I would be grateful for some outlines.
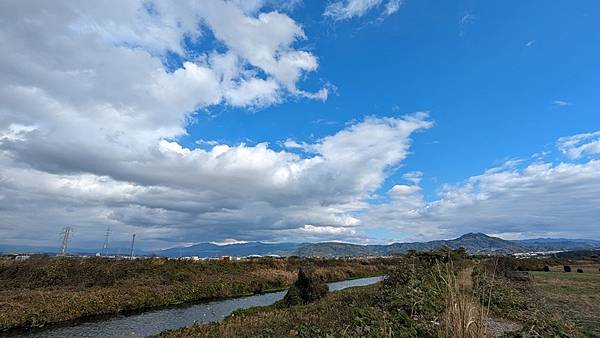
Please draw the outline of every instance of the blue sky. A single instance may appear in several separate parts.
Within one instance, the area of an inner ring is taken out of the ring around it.
[[[550,237],[599,237],[600,169],[600,63],[600,4],[594,1],[481,1],[349,0],[279,2],[275,0],[237,1],[212,0],[171,2],[115,1],[109,7],[58,1],[54,6],[27,1],[0,4],[5,27],[0,33],[0,68],[4,73],[0,82],[0,226],[5,244],[48,245],[58,241],[57,235],[66,224],[76,228],[75,246],[97,247],[107,226],[112,228],[115,244],[136,233],[143,248],[157,248],[201,242],[272,241],[340,241],[367,243],[452,238],[466,232],[479,231],[505,238]]]
[[[199,122],[188,129],[190,136],[181,140],[190,147],[198,137],[230,143],[268,141],[275,144],[288,138],[310,141],[333,133],[347,122],[369,115],[397,116],[416,111],[429,111],[436,127],[416,136],[412,155],[408,158],[399,172],[417,170],[426,174],[423,183],[427,195],[433,199],[441,183],[456,183],[509,159],[527,157],[553,148],[558,137],[596,130],[600,122],[597,109],[600,105],[600,38],[597,17],[600,13],[600,4],[590,1],[574,4],[568,1],[489,2],[459,1],[406,1],[397,13],[380,21],[377,11],[351,20],[332,22],[321,16],[325,4],[316,2],[304,3],[289,15],[303,24],[308,40],[299,43],[317,54],[320,62],[318,72],[306,78],[302,85],[314,89],[328,82],[336,87],[336,93],[323,102],[296,100],[259,110],[233,109],[225,107],[210,109],[211,115],[198,115]],[[384,188],[388,188],[400,175],[392,175]],[[464,16],[469,16],[468,22],[460,24]],[[563,107],[554,101],[569,103]]]

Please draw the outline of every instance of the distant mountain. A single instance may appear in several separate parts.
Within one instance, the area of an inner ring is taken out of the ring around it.
[[[0,253],[5,254],[47,254],[54,255],[59,251],[59,247],[42,247],[19,245],[8,245],[0,244]],[[68,251],[69,254],[86,255],[95,255],[102,250],[99,249],[69,248]],[[107,249],[107,255],[127,255],[131,252],[129,248],[122,248],[116,247]],[[142,256],[150,255],[150,253],[145,251],[137,249],[133,251],[135,255]]]
[[[19,245],[10,245],[0,244],[0,253],[6,254],[21,253],[54,253],[58,252],[58,247],[39,247]]]
[[[173,257],[189,256],[210,257],[231,256],[270,255],[314,257],[369,256],[380,256],[398,254],[403,254],[411,250],[420,251],[428,251],[446,247],[454,249],[463,247],[470,253],[490,253],[507,254],[523,252],[563,251],[600,249],[600,241],[596,240],[574,239],[552,239],[544,238],[521,240],[506,240],[481,233],[469,233],[455,239],[423,242],[395,243],[388,245],[362,245],[334,242],[308,243],[271,243],[253,242],[224,245],[218,245],[210,243],[201,243],[186,247],[174,248],[153,252],[135,251],[136,256],[155,254],[160,256]],[[57,252],[57,248],[39,248],[16,246],[0,245],[0,252],[9,253],[48,253],[53,254]],[[68,251],[74,253],[92,255],[99,251],[98,249],[79,249],[73,248]],[[113,255],[118,253],[127,254],[129,249],[110,248],[109,254]]]
[[[525,247],[530,251],[568,251],[579,250],[596,249],[600,248],[600,241],[598,240],[579,239],[549,238],[538,238],[534,239],[516,240],[510,241],[516,244]]]
[[[274,244],[258,242],[249,242],[245,243],[224,245],[218,245],[210,243],[201,243],[186,247],[168,249],[157,252],[158,255],[170,257],[190,256],[209,257],[232,256],[267,255],[291,255],[302,244],[296,243],[276,243]]]
[[[454,249],[463,247],[470,253],[512,253],[526,251],[526,248],[512,242],[480,233],[470,233],[452,240],[443,240],[424,242],[402,243],[395,243],[388,245],[365,245],[365,246],[342,243],[321,243],[305,244],[298,249],[298,255],[303,256],[374,256],[398,254],[403,254],[411,250],[420,251],[428,251],[446,247]]]
[[[321,257],[336,256],[340,257],[355,256],[363,256],[380,255],[381,250],[376,249],[374,245],[359,245],[335,242],[323,242],[321,243],[313,243],[303,244],[297,248],[293,255],[305,257],[314,257],[316,256]]]
[[[434,250],[444,247],[456,248],[463,247],[470,253],[510,253],[527,251],[527,248],[515,243],[480,233],[470,233],[453,240],[442,240],[426,242],[400,243],[395,243],[388,245],[363,245],[335,242],[307,243],[287,243],[269,244],[257,242],[252,242],[241,244],[221,245],[221,246],[209,243],[202,243],[188,247],[167,249],[157,253],[158,255],[174,257],[185,256],[216,257],[228,255],[233,256],[264,255],[275,254],[284,256],[321,257],[364,256],[378,256],[407,253],[409,250],[424,251]]]

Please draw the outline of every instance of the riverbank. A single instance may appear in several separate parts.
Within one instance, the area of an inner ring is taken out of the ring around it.
[[[115,260],[91,258],[34,257],[24,262],[2,261],[0,267],[0,330],[34,328],[94,316],[133,312],[173,305],[251,295],[284,288],[292,283],[300,266],[309,264],[314,266],[317,274],[324,280],[332,281],[386,274],[397,262],[398,258],[336,260],[328,259],[275,259],[269,258],[238,262],[218,261],[199,262],[158,259],[136,260]]]
[[[331,293],[316,301],[307,304],[288,306],[283,301],[271,305],[236,311],[223,321],[206,324],[197,324],[190,327],[161,333],[158,338],[198,337],[365,337],[411,336],[428,337],[435,336],[438,331],[437,323],[444,309],[446,293],[442,278],[446,272],[440,270],[443,265],[437,263],[440,256],[427,256],[407,258],[402,262],[380,283],[368,286],[357,287]],[[456,270],[449,266],[451,273],[462,269],[462,265],[457,264]]]
[[[543,272],[544,265],[553,261],[540,259],[532,261],[503,257],[462,258],[457,255],[424,253],[406,257],[382,283],[335,292],[310,304],[287,306],[282,303],[237,311],[220,322],[193,325],[187,328],[163,332],[157,337],[166,338],[210,337],[451,337],[596,337],[598,332],[597,309],[598,276],[595,272],[600,266],[587,262],[590,272],[586,273]],[[542,271],[526,272],[524,263],[536,263]]]

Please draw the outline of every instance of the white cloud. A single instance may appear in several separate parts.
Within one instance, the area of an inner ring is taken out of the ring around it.
[[[0,144],[3,140],[8,141],[23,141],[28,133],[35,131],[37,128],[34,126],[29,126],[18,124],[11,123],[5,130],[0,132]]]
[[[595,132],[579,134],[567,137],[561,137],[557,142],[557,146],[561,152],[571,159],[577,159],[585,155],[600,154],[600,131]]]
[[[0,3],[0,46],[4,52],[0,57],[0,195],[4,196],[0,211],[0,224],[6,241],[34,241],[30,234],[45,234],[48,240],[66,224],[77,226],[80,241],[93,240],[96,230],[111,224],[114,229],[135,230],[148,242],[163,243],[211,234],[214,238],[228,238],[232,228],[241,233],[257,228],[295,227],[312,219],[319,222],[336,222],[347,209],[345,198],[354,201],[358,196],[333,197],[321,204],[309,191],[319,184],[307,179],[311,167],[320,167],[324,175],[334,167],[319,155],[305,161],[290,153],[273,151],[266,144],[229,146],[210,141],[210,151],[183,147],[176,139],[187,134],[187,128],[195,113],[216,104],[258,107],[279,103],[288,95],[324,100],[328,87],[311,94],[298,88],[298,82],[308,73],[317,70],[318,62],[314,53],[298,49],[296,43],[306,38],[301,26],[283,12],[261,12],[262,1],[239,8],[232,2],[209,0],[200,2],[183,1],[172,4],[142,1],[91,3],[18,1]],[[185,39],[199,40],[217,38],[218,49],[190,50],[181,42]],[[179,69],[166,69],[164,63],[167,52],[177,54],[184,64]],[[285,198],[291,198],[293,211],[284,210]],[[301,212],[307,204],[318,216]]]
[[[209,140],[199,139],[195,141],[196,144],[201,145],[205,145],[214,146],[219,144],[219,142],[215,140]]]
[[[304,225],[300,230],[303,232],[314,234],[322,234],[345,235],[353,235],[357,232],[354,229],[348,228],[328,226],[322,226]]]
[[[280,101],[279,87],[275,81],[271,80],[266,80],[253,78],[247,81],[243,79],[238,87],[230,90],[225,94],[228,102],[234,106],[245,106],[249,104],[253,106],[266,106],[271,105]]]
[[[465,33],[469,25],[470,26],[474,21],[475,23],[476,16],[471,13],[467,11],[460,18],[458,23],[459,27],[459,36],[461,36],[462,37]]]
[[[292,139],[287,139],[287,140],[283,142],[284,147],[291,149],[302,149],[306,147],[306,144],[301,144]]]
[[[570,102],[559,100],[555,100],[551,102],[553,103],[552,104],[559,107],[563,107],[570,106],[571,104]]]
[[[240,244],[244,244],[249,242],[247,241],[245,241],[233,239],[225,239],[221,241],[214,241],[209,243],[221,246],[231,245]]]
[[[584,163],[560,163],[556,164],[540,162],[531,163],[520,169],[512,163],[488,170],[482,174],[468,178],[465,183],[452,186],[445,186],[438,200],[425,202],[418,185],[395,185],[390,192],[391,202],[369,208],[361,223],[381,227],[400,237],[406,236],[417,237],[422,239],[449,238],[468,232],[501,233],[507,238],[517,237],[554,236],[596,238],[600,235],[597,225],[597,220],[600,212],[596,206],[600,204],[600,161],[592,160]]]
[[[384,15],[391,15],[398,11],[403,3],[401,0],[389,0],[385,5]]]
[[[323,15],[337,21],[351,19],[356,17],[360,17],[366,15],[370,11],[381,6],[383,4],[383,0],[340,0],[331,3],[326,7]],[[402,1],[398,0],[390,0],[384,3],[382,14],[387,16],[397,12],[402,4]]]
[[[408,154],[411,136],[414,132],[432,126],[424,113],[398,118],[369,118],[349,126],[335,134],[306,145],[312,155],[308,157],[271,149],[265,142],[253,146],[216,144],[209,150],[185,148],[175,141],[162,139],[154,147],[140,148],[139,153],[120,148],[119,137],[99,144],[93,133],[85,133],[95,142],[86,142],[76,134],[65,140],[52,133],[35,131],[33,138],[3,144],[0,159],[0,195],[11,196],[4,200],[0,221],[11,229],[5,234],[8,241],[26,241],[28,233],[54,233],[65,224],[75,225],[79,229],[78,239],[92,241],[108,223],[113,228],[134,231],[149,245],[165,246],[180,242],[234,238],[241,240],[265,240],[332,239],[336,228],[358,227],[361,220],[352,214],[367,207],[367,201],[386,178],[388,169],[397,166]],[[299,232],[295,230],[307,224],[320,228]],[[343,230],[346,240],[361,233]],[[36,208],[36,213],[27,212],[31,206]]]

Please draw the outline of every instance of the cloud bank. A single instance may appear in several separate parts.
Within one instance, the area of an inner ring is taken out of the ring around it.
[[[210,140],[197,142],[203,147],[185,147],[179,141],[196,115],[216,105],[257,108],[278,104],[289,98],[326,100],[327,87],[313,93],[302,89],[302,79],[318,71],[317,55],[297,46],[308,38],[300,25],[282,11],[263,12],[261,2],[231,2],[208,0],[199,2],[155,3],[143,1],[116,1],[109,3],[40,2],[20,1],[0,3],[0,45],[5,52],[0,54],[0,223],[3,243],[54,245],[63,226],[74,225],[79,245],[98,245],[106,226],[125,239],[135,232],[145,247],[157,248],[192,242],[232,243],[255,240],[282,241],[319,240],[371,241],[371,231],[384,231],[389,239],[425,239],[451,237],[471,230],[515,236],[540,235],[598,237],[600,172],[598,132],[564,137],[557,141],[558,150],[567,158],[561,162],[506,163],[455,185],[444,186],[437,199],[427,201],[420,185],[426,173],[408,172],[397,182],[390,182],[408,157],[415,133],[434,127],[426,113],[387,117],[367,116],[315,141],[282,140],[283,148],[266,143],[229,145]],[[401,2],[363,1],[333,2],[327,9],[343,18],[357,17],[378,6],[393,12]],[[380,190],[391,183],[389,191]]]

